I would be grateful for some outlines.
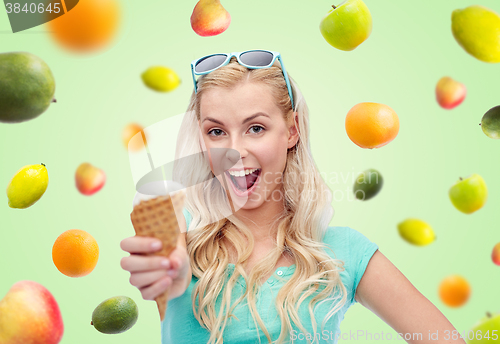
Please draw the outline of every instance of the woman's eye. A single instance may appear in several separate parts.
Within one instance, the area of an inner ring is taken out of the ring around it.
[[[208,135],[215,136],[220,136],[219,134],[223,132],[221,129],[213,129],[209,131],[208,134]],[[217,134],[212,135],[211,133],[213,132]]]
[[[252,126],[251,129],[258,129],[253,131],[255,132],[253,133],[259,133],[265,130],[263,127],[259,126]],[[260,129],[262,130],[257,130]]]

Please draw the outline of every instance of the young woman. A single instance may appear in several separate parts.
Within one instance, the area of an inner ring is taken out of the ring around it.
[[[191,63],[195,88],[177,142],[177,158],[207,151],[208,159],[201,158],[190,166],[177,168],[177,180],[184,185],[195,185],[188,189],[184,213],[186,221],[180,221],[181,235],[176,250],[167,258],[143,255],[160,249],[162,243],[152,238],[131,237],[123,240],[120,247],[132,255],[121,260],[122,268],[131,272],[130,283],[140,290],[144,299],[151,300],[168,289],[169,303],[162,326],[162,343],[336,343],[341,336],[339,325],[349,307],[357,301],[369,309],[393,328],[407,343],[466,343],[452,334],[456,330],[440,311],[414,287],[396,267],[361,233],[348,227],[328,227],[333,214],[330,191],[317,170],[310,150],[308,109],[300,91],[285,70],[279,53],[261,50],[240,53],[208,55]],[[233,164],[226,170],[214,158],[220,149]],[[429,338],[429,334],[438,331],[439,337]],[[196,185],[196,180],[211,180]]]

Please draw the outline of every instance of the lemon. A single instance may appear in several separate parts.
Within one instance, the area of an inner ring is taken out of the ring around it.
[[[457,41],[469,54],[482,61],[492,63],[496,63],[500,62],[500,16],[492,10],[486,7],[478,5],[474,5],[461,9],[457,9],[452,12],[452,33]]]
[[[27,165],[18,170],[7,186],[8,207],[23,209],[30,207],[40,199],[47,189],[48,183],[48,174],[45,164]]]
[[[410,243],[414,245],[421,246],[427,245],[433,242],[436,238],[433,230],[430,225],[423,221],[418,219],[410,218],[398,224],[398,229],[399,233],[403,239]]]
[[[91,324],[100,332],[107,334],[115,334],[124,332],[131,328],[136,322],[138,318],[138,308],[135,302],[131,298],[124,296],[116,296],[105,300],[98,305],[93,312]]]
[[[142,79],[146,86],[156,91],[161,92],[168,92],[173,90],[178,87],[181,81],[175,71],[169,68],[161,66],[154,66],[147,69],[142,75]]]

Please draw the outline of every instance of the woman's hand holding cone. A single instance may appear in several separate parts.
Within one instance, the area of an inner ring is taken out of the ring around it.
[[[176,247],[167,258],[159,256],[148,256],[147,254],[153,253],[161,250],[162,246],[161,241],[155,238],[135,236],[124,239],[120,245],[123,250],[130,253],[130,256],[122,258],[121,263],[121,267],[125,270],[131,272],[130,283],[139,289],[142,295],[145,300],[153,300],[164,292],[168,290],[168,300],[181,296],[186,290],[191,280],[191,272],[185,239],[185,233],[179,235],[178,243]]]

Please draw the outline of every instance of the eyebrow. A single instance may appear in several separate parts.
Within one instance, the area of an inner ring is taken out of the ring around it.
[[[257,113],[243,120],[242,124],[244,124],[252,120],[257,117],[262,116],[264,116],[270,118],[267,114],[260,112]],[[207,120],[208,120],[223,126],[224,124],[218,120],[215,119],[210,117],[206,117],[202,122],[202,123]]]

